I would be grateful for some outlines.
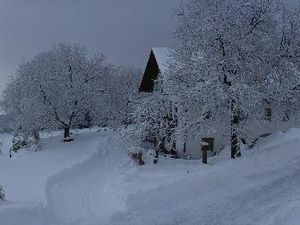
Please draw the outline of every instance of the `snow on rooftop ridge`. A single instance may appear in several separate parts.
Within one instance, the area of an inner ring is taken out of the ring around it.
[[[169,68],[170,63],[172,59],[172,56],[173,50],[169,48],[165,47],[154,47],[156,48],[152,48],[152,51],[155,56],[157,63],[161,72],[164,72],[168,70]]]

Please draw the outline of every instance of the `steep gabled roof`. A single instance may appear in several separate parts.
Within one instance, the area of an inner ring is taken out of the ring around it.
[[[163,47],[159,47],[161,48],[152,48],[152,50],[156,59],[157,63],[161,73],[166,72],[169,68],[170,63],[172,56],[172,49]]]
[[[150,54],[146,68],[143,77],[139,90],[141,92],[153,92],[154,82],[158,77],[158,75],[167,71],[169,67],[170,62],[172,53],[172,50],[168,48],[152,48]]]

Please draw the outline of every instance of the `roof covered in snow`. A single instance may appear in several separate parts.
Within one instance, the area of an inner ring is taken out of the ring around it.
[[[172,59],[172,54],[173,50],[168,48],[162,47],[158,48],[152,48],[150,54],[145,71],[143,77],[139,90],[141,91],[139,92],[152,92],[153,90],[154,85],[154,81],[158,79],[158,75],[161,74],[165,73],[169,68],[170,63]]]
[[[159,47],[155,48],[152,48],[152,51],[154,55],[159,68],[162,73],[168,70],[172,57],[172,54],[173,50],[169,48],[163,47]]]

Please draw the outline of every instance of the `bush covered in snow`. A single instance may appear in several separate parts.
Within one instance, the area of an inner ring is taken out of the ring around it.
[[[16,152],[27,145],[27,141],[21,136],[17,135],[15,135],[12,140],[12,145],[10,149],[10,158],[11,156],[12,151],[15,152]]]
[[[20,149],[24,148],[28,149],[32,151],[36,151],[40,150],[40,146],[38,140],[32,137],[27,137],[25,140],[25,137],[23,135],[15,134],[12,140],[12,144],[10,148],[9,153],[10,157],[12,157],[12,152],[17,153]]]
[[[136,163],[139,165],[144,165],[145,163],[143,159],[143,149],[141,148],[133,147],[135,148],[130,148],[132,149],[128,150],[128,154],[131,159]]]

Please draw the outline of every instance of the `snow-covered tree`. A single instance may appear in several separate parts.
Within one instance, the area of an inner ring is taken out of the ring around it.
[[[16,121],[16,130],[31,135],[42,129],[64,128],[64,141],[70,141],[70,128],[74,126],[74,123],[84,117],[86,113],[94,110],[93,106],[102,93],[98,86],[104,76],[108,75],[110,71],[110,67],[103,56],[99,56],[92,59],[88,59],[85,49],[77,45],[63,44],[57,44],[51,51],[42,53],[35,57],[34,59],[19,66],[16,75],[8,85],[5,91],[3,105],[7,113],[13,115]]]
[[[3,108],[6,110],[7,114],[14,122],[14,127],[16,134],[22,136],[25,140],[31,137],[39,138],[38,132],[44,127],[46,127],[46,117],[43,117],[44,112],[42,111],[44,108],[37,109],[37,103],[38,99],[27,89],[26,78],[20,75],[27,69],[27,65],[23,64],[25,65],[20,66],[16,73],[16,75],[7,86],[4,92],[4,99],[2,103]]]
[[[99,83],[99,87],[102,91],[102,94],[95,104],[98,109],[96,117],[98,124],[105,124],[113,126],[118,126],[123,123],[128,124],[135,104],[138,90],[138,84],[139,80],[138,77],[141,73],[140,69],[136,68],[132,66],[113,66],[110,75],[103,78],[101,83]]]
[[[17,140],[21,140],[22,144],[30,138],[38,139],[38,134],[40,130],[48,130],[60,128],[64,128],[64,141],[71,140],[70,135],[70,128],[75,127],[89,127],[95,125],[107,124],[116,126],[127,120],[132,112],[132,106],[135,101],[138,83],[137,75],[141,72],[133,66],[114,66],[107,62],[106,56],[99,54],[93,57],[89,58],[85,49],[81,46],[68,44],[59,44],[54,46],[52,50],[38,55],[31,60],[19,66],[14,76],[7,86],[4,94],[3,107],[10,117],[14,119]]]
[[[159,151],[164,151],[172,154],[176,154],[175,150],[176,136],[177,126],[178,128],[177,105],[175,99],[172,99],[168,93],[164,92],[165,86],[162,81],[163,79],[164,73],[160,73],[158,80],[156,80],[154,85],[154,89],[157,90],[150,93],[140,93],[140,98],[134,112],[134,117],[136,121],[136,126],[132,133],[137,141],[145,141],[153,142],[156,146]]]
[[[207,125],[214,128],[228,124],[224,128],[230,139],[232,158],[240,156],[239,141],[247,135],[255,125],[263,125],[268,122],[262,115],[265,109],[264,102],[272,101],[275,105],[282,100],[286,103],[286,95],[299,84],[299,72],[297,62],[293,61],[290,53],[297,55],[299,35],[290,34],[299,29],[292,26],[294,20],[299,21],[295,14],[286,13],[291,12],[288,6],[281,2],[266,0],[200,0],[196,1],[188,0],[182,6],[177,34],[178,44],[174,56],[175,60],[166,79],[170,87],[166,89],[171,97],[177,96],[183,103],[180,118],[185,117],[185,127],[197,124],[201,126]],[[284,42],[287,35],[292,41]],[[284,49],[289,52],[287,57],[284,53]],[[249,120],[253,125],[249,127]],[[289,28],[286,24],[290,24]]]
[[[118,114],[119,121],[125,125],[129,124],[133,122],[132,115],[134,108],[135,108],[138,95],[139,78],[142,73],[141,69],[134,66],[118,66],[114,69],[116,70],[114,79],[116,80],[111,82],[114,90],[113,92],[118,100],[115,104],[117,110],[115,110]]]
[[[170,110],[170,104],[172,104],[166,96],[156,93],[154,93],[149,96],[142,98],[139,103],[135,112],[135,116],[138,120],[139,128],[137,131],[142,137],[146,137],[150,140],[160,140],[164,139],[172,133],[170,128],[167,123],[172,121],[172,116]]]

